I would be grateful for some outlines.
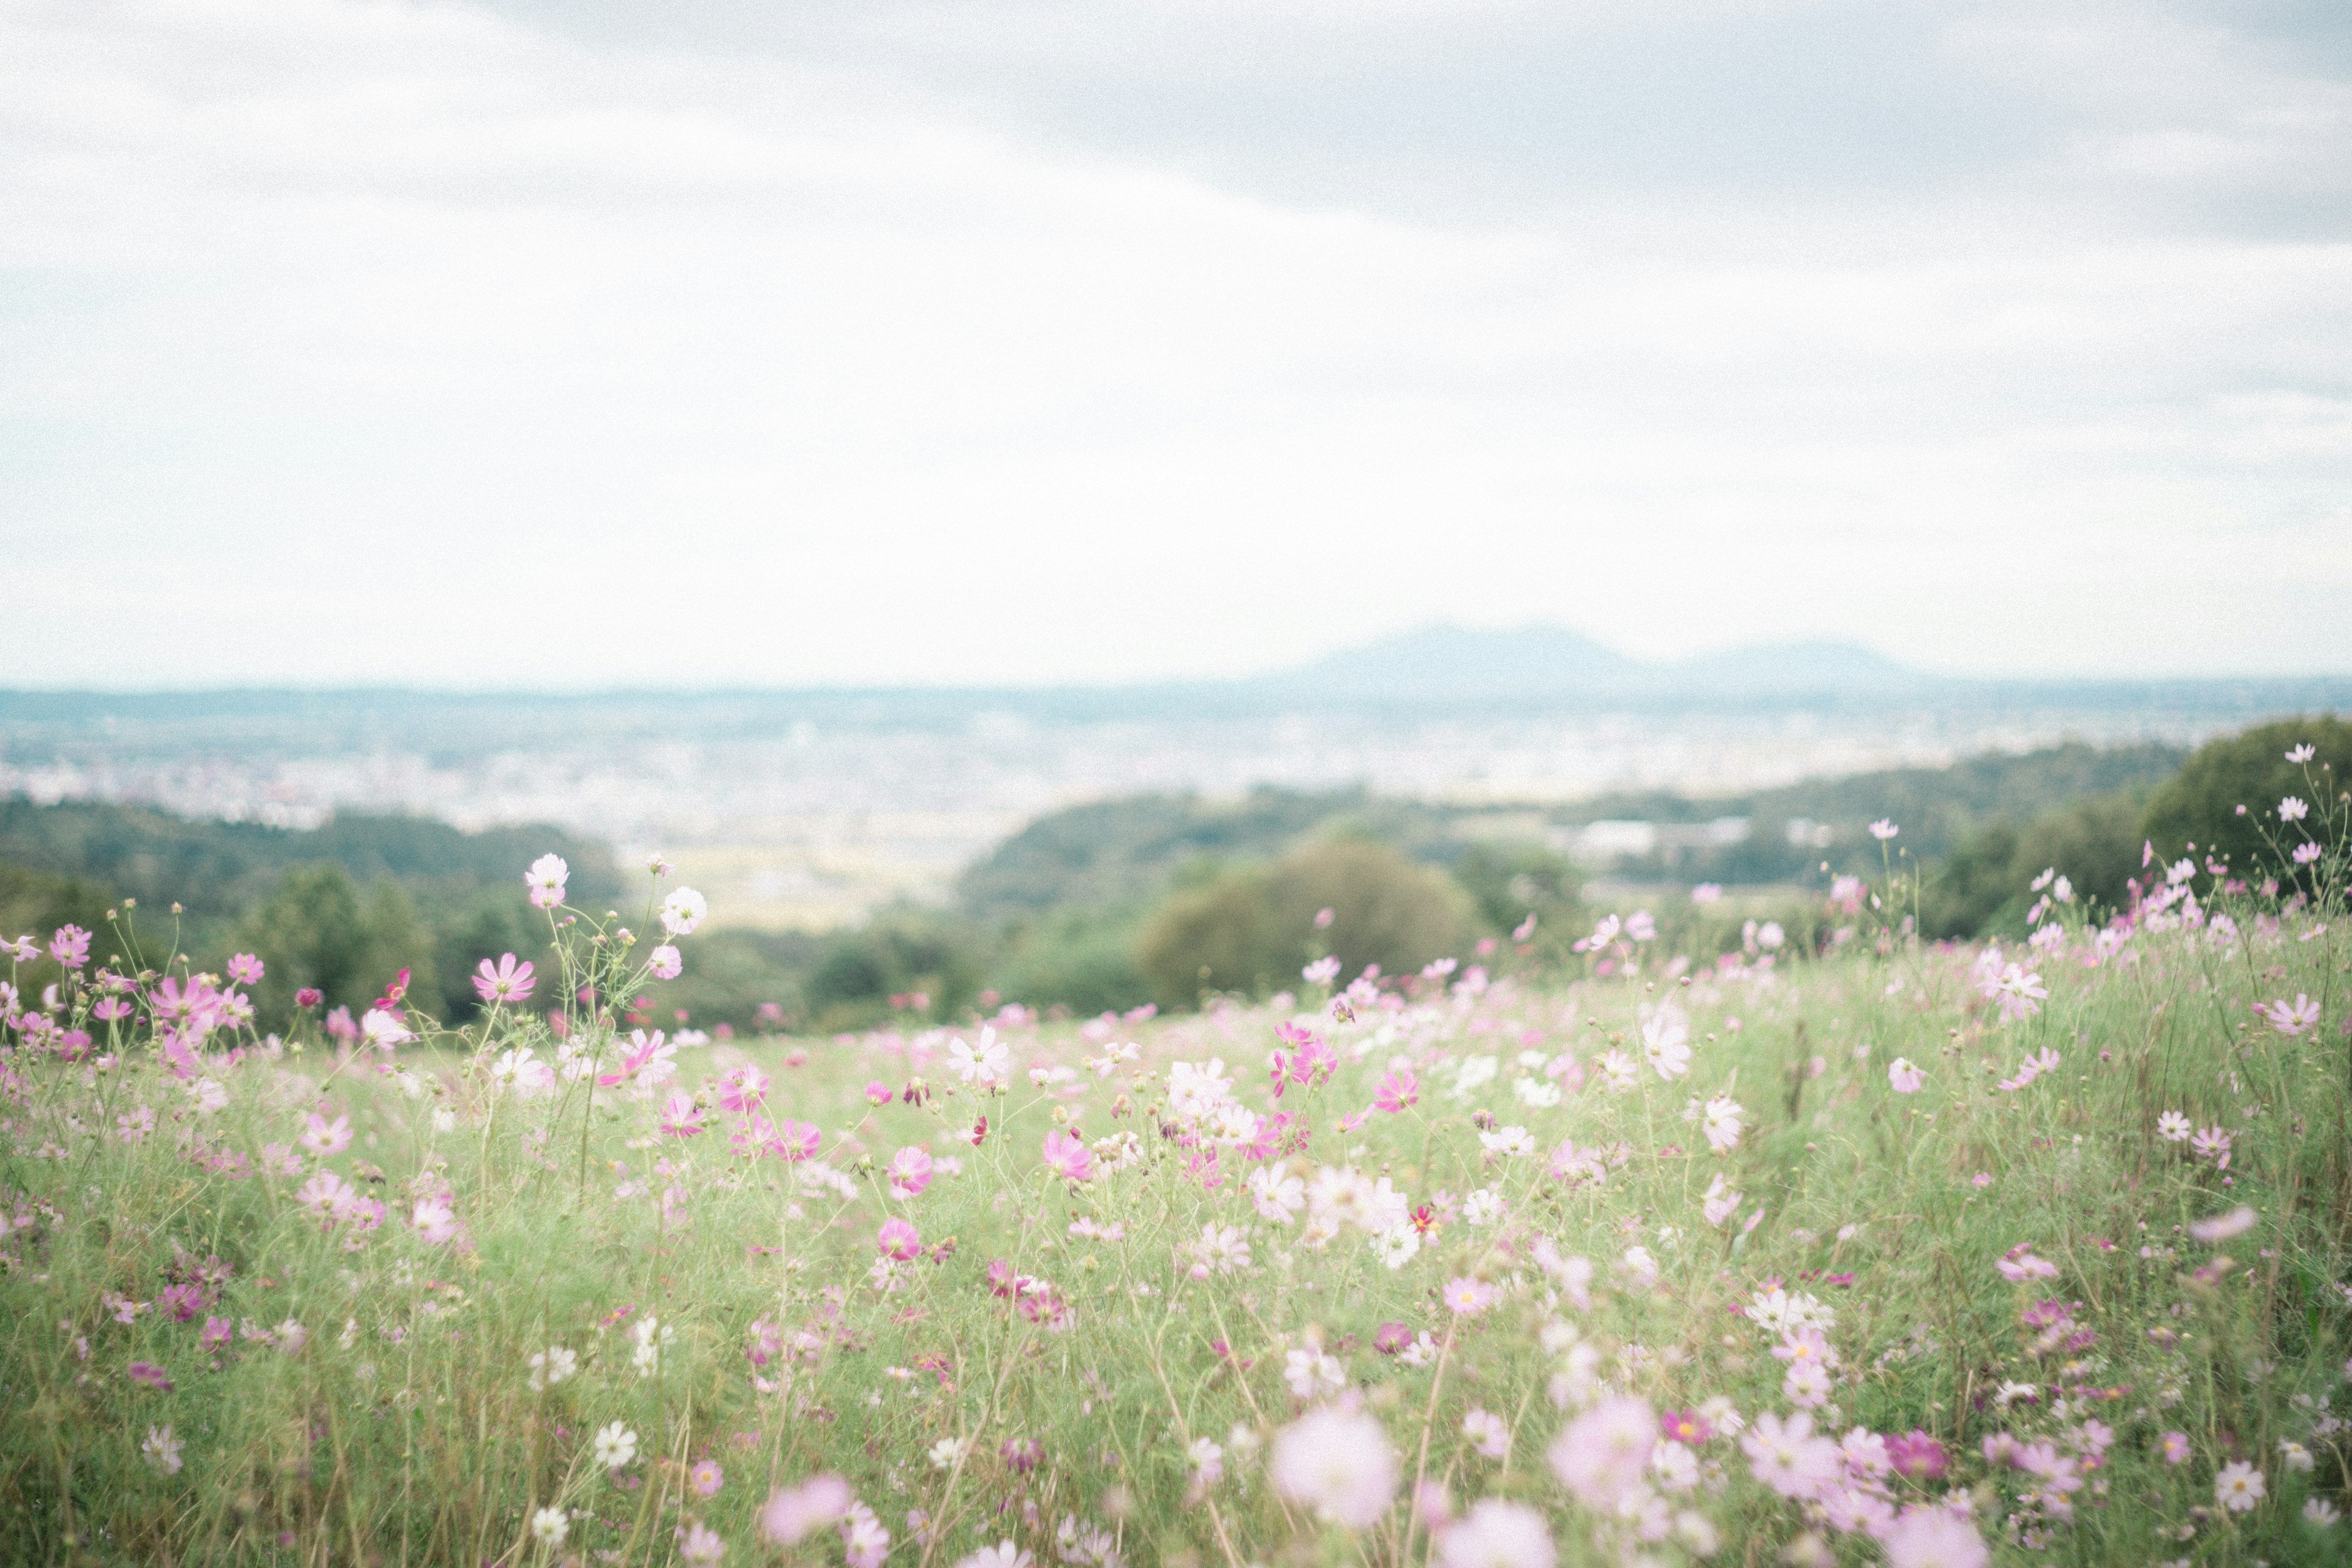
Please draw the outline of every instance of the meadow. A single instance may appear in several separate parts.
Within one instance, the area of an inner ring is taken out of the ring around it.
[[[1999,946],[1922,941],[1892,821],[1878,877],[1839,877],[1803,933],[1678,909],[1669,952],[1657,910],[1622,910],[1577,931],[1569,964],[1536,963],[1533,923],[1412,974],[1346,974],[1322,961],[1272,999],[1055,1021],[1024,1010],[830,1037],[705,1037],[664,1002],[708,910],[655,864],[629,913],[572,905],[560,859],[520,867],[553,941],[545,963],[481,953],[478,1019],[445,1030],[394,985],[354,1016],[306,1000],[289,1032],[253,1026],[260,957],[194,973],[149,909],[107,911],[133,962],[101,969],[77,927],[15,941],[0,1079],[0,1560],[28,1563],[1118,1564],[2011,1563],[2344,1562],[2352,1305],[2352,1042],[2346,1026],[2347,799],[2306,753],[2302,794],[2259,803],[2263,864],[2151,858],[2124,909],[2091,909],[2055,866],[2032,880],[2028,938]]]

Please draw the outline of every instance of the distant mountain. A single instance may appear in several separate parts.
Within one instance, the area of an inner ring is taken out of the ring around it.
[[[1441,625],[1395,636],[1359,647],[1336,653],[1296,671],[1272,678],[1272,684],[1325,699],[1414,700],[1553,695],[1596,688],[1615,689],[1643,673],[1644,667],[1589,637],[1557,626],[1540,625],[1491,631]]]
[[[1879,692],[1927,686],[1934,679],[1856,645],[1818,641],[1756,645],[1728,650],[1667,667],[1659,672],[1679,686],[1698,693],[1786,695],[1849,692]]]
[[[1592,698],[1683,700],[1730,697],[1876,694],[1927,686],[1931,679],[1858,646],[1824,642],[1756,645],[1671,664],[1635,660],[1579,633],[1553,625],[1538,625],[1486,631],[1445,624],[1403,633],[1334,655],[1258,683],[1265,688],[1320,701],[1491,702],[1548,698]]]

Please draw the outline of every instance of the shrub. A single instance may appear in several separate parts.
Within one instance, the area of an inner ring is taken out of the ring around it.
[[[1443,873],[1408,861],[1391,848],[1360,840],[1338,839],[1310,847],[1268,868],[1234,870],[1171,899],[1147,923],[1138,942],[1137,963],[1161,1006],[1192,1006],[1205,992],[1257,994],[1297,983],[1300,967],[1321,953],[1336,955],[1346,975],[1376,964],[1385,973],[1407,972],[1455,953],[1466,931],[1469,897]],[[1318,930],[1316,918],[1326,908],[1335,912],[1328,928]]]
[[[2271,858],[2267,845],[2281,835],[2280,804],[2290,796],[2303,800],[2315,814],[2342,792],[2352,771],[2352,726],[2331,715],[2267,723],[2201,747],[2150,800],[2144,825],[2145,837],[2167,861],[2181,858],[2193,842],[2200,855],[2212,852],[2243,872]],[[2308,764],[2287,761],[2288,751],[2308,743],[2316,752]]]

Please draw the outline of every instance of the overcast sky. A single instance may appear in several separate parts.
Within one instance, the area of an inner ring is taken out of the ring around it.
[[[2352,672],[2352,9],[2339,4],[1650,0],[1109,0],[1100,5],[846,0],[0,0],[0,685],[387,680],[455,686],[1097,680],[1259,670],[1424,622],[1561,622],[1653,658],[1762,638],[1838,637],[1948,672],[2159,674]]]

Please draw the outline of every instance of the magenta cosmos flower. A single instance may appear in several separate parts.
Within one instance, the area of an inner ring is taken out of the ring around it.
[[[907,1220],[895,1216],[882,1223],[877,1232],[877,1250],[887,1257],[903,1261],[914,1258],[919,1250],[919,1236],[916,1227]]]

